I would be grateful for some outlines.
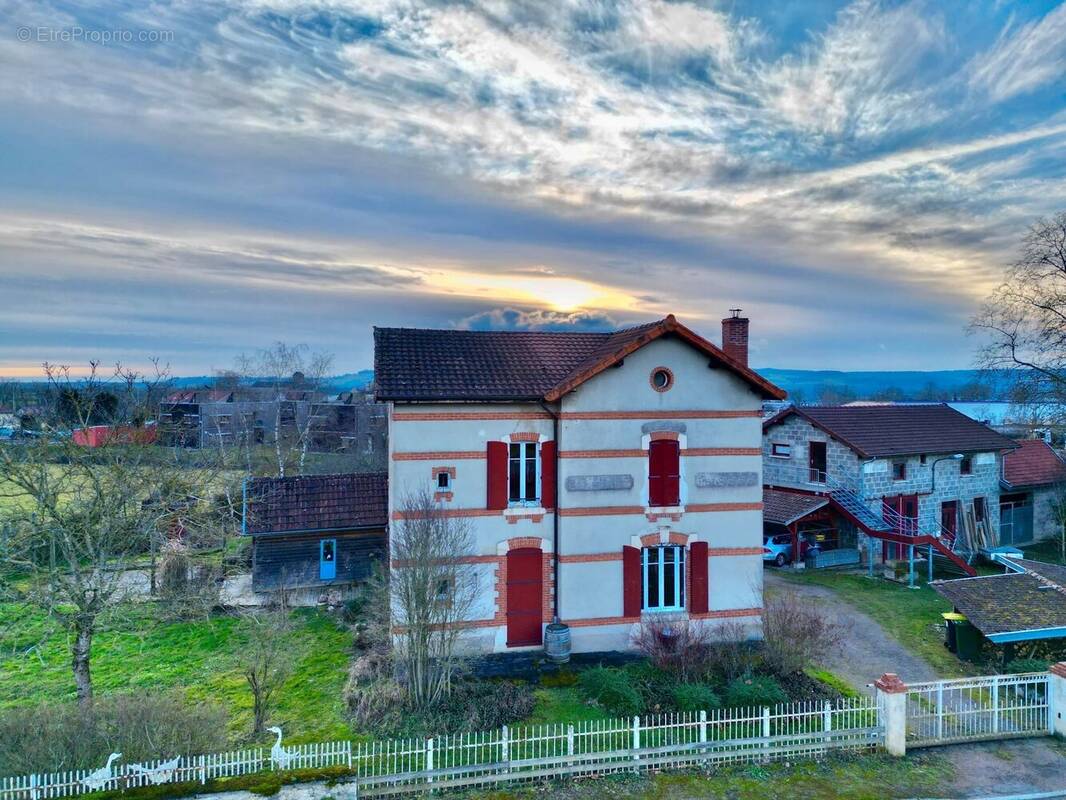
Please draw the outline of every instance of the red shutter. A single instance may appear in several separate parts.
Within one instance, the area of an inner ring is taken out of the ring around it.
[[[508,506],[508,488],[507,484],[508,470],[508,445],[504,442],[491,441],[487,443],[487,494],[486,509],[502,510]]]
[[[641,553],[639,549],[633,547],[625,546],[623,550],[623,616],[628,617],[639,617],[641,612],[642,598],[641,563]]]
[[[654,440],[649,444],[649,506],[675,506],[679,504],[680,471],[679,466],[679,442],[672,440]]]
[[[709,610],[708,571],[708,543],[700,541],[696,541],[691,544],[689,551],[690,571],[689,604],[691,613],[705,613]]]
[[[554,509],[556,501],[556,445],[554,441],[546,441],[541,444],[540,450],[541,468],[541,506],[547,509]]]

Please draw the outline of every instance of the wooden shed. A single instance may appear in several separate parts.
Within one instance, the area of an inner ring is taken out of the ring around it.
[[[296,589],[349,585],[369,578],[376,561],[385,557],[387,543],[387,473],[315,475],[273,479],[254,479],[248,482],[245,493],[245,531],[253,540],[252,587],[259,593],[283,588]]]

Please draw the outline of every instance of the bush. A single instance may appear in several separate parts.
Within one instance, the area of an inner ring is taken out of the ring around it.
[[[768,596],[764,604],[763,621],[764,643],[763,647],[764,663],[770,671],[783,676],[799,672],[811,665],[815,658],[835,649],[839,644],[843,634],[842,628],[824,615],[818,607],[790,592]]]
[[[633,638],[634,647],[645,656],[657,667],[673,674],[683,681],[701,677],[706,673],[711,635],[709,628],[700,622],[691,622],[685,618],[671,618],[667,617],[644,621],[638,626]]]
[[[777,680],[769,676],[743,676],[730,682],[725,691],[725,702],[726,706],[756,707],[771,706],[786,702],[787,698],[785,691]]]
[[[1048,670],[1050,662],[1041,659],[1033,658],[1018,658],[1007,663],[1004,667],[1004,672],[1008,674],[1016,674],[1030,672],[1044,672]]]
[[[744,624],[736,620],[728,620],[717,627],[716,640],[709,643],[705,663],[707,673],[706,677],[713,677],[726,683],[753,671],[758,660],[759,644],[749,640],[749,630]]]
[[[98,697],[90,708],[83,710],[73,703],[40,705],[29,712],[24,707],[0,711],[0,774],[21,774],[97,767],[103,765],[111,752],[122,752],[124,761],[131,762],[225,749],[228,720],[224,710],[218,706],[190,703],[178,692],[144,693]],[[33,725],[26,724],[32,714]]]
[[[644,710],[650,713],[655,713],[673,708],[672,690],[678,681],[675,675],[668,671],[657,666],[650,661],[644,659],[626,664],[621,670],[628,676],[631,683],[642,696]]]
[[[644,701],[640,692],[634,685],[628,674],[624,670],[605,667],[594,667],[582,673],[579,679],[579,686],[587,698],[595,702],[610,714],[620,716],[632,716],[640,714],[644,707]]]
[[[716,709],[720,707],[720,701],[716,693],[708,686],[703,684],[683,683],[673,687],[671,692],[674,708],[678,711],[695,711]]]

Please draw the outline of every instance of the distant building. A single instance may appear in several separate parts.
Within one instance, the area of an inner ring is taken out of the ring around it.
[[[1062,529],[1054,505],[1066,501],[1066,465],[1051,447],[1041,440],[1018,441],[1019,448],[1005,455],[1000,502],[1000,544],[1005,545],[1016,545],[1060,534]]]

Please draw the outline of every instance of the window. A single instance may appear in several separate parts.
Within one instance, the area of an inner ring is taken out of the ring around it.
[[[972,457],[966,455],[960,462],[960,475],[971,475],[973,470]]]
[[[439,471],[436,476],[436,487],[438,491],[446,491],[450,489],[450,474],[446,471]]]
[[[539,502],[538,489],[538,446],[536,442],[515,442],[509,444],[509,469],[508,474],[509,502],[513,504],[535,504]]]
[[[437,581],[435,596],[436,603],[446,603],[450,602],[452,595],[452,583],[450,578],[442,578]]]
[[[984,522],[986,518],[986,505],[984,497],[975,497],[973,503],[974,517],[976,522]]]
[[[653,389],[658,392],[666,392],[671,388],[674,380],[673,373],[667,367],[658,367],[652,371],[650,378],[650,383]]]
[[[680,545],[644,548],[642,552],[643,599],[642,608],[647,611],[675,611],[685,609],[685,549]]]
[[[651,440],[649,447],[649,489],[648,504],[653,507],[672,507],[680,505],[680,488],[679,459],[680,449],[679,442],[671,439]]]
[[[791,458],[791,445],[786,443],[771,443],[771,456],[781,458]]]
[[[901,481],[906,479],[906,462],[893,462],[892,467],[893,479],[897,481]]]
[[[921,454],[919,458],[920,462],[920,464],[925,465],[927,462],[927,454]]]

